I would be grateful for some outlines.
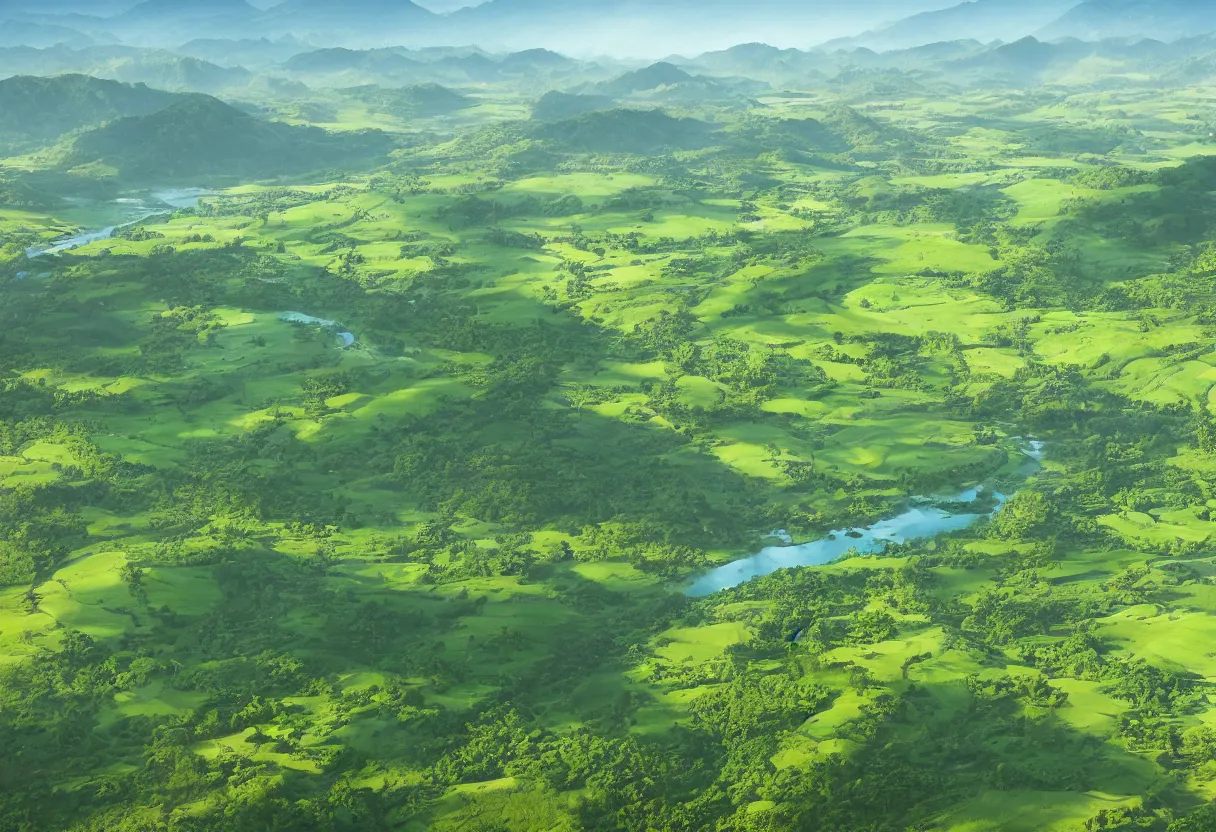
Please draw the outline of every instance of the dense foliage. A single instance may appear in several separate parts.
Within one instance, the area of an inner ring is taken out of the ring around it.
[[[1191,92],[1004,89],[936,96],[855,97],[854,77],[758,102],[737,79],[704,80],[664,67],[546,97],[522,120],[516,81],[463,90],[353,86],[297,94],[295,115],[400,120],[397,134],[283,125],[198,96],[71,136],[0,179],[0,829],[34,832],[232,832],[374,830],[717,832],[1057,829],[1211,832],[1216,743],[1212,725],[1216,494],[1215,164],[1198,152],[1205,122],[1175,117]],[[956,514],[992,508],[998,510],[950,533],[807,569],[788,569],[697,599],[681,592],[694,575],[790,536],[801,542],[871,524],[911,506]],[[182,185],[195,175],[243,181],[71,251],[28,257],[97,215],[120,221],[158,176]],[[145,90],[101,84],[95,108],[51,129],[84,127]],[[978,504],[953,496],[983,484]],[[90,83],[67,79],[68,102]]]

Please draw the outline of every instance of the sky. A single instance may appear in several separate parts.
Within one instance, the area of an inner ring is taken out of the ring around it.
[[[415,0],[417,4],[434,12],[440,13],[444,13],[469,6],[478,5],[477,0]]]

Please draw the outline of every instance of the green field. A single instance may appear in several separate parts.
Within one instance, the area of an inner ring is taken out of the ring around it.
[[[318,155],[315,164],[179,176],[186,164],[150,134],[147,158],[77,159],[88,124],[0,164],[0,687],[0,829],[28,832],[417,832],[1172,831],[1212,830],[1216,784],[1216,291],[1216,171],[1197,111],[1212,104],[1203,85],[1090,87],[1110,66],[1086,62],[1043,89],[993,86],[898,94],[802,79],[753,97],[719,85],[655,111],[661,95],[550,122],[529,117],[536,90],[522,80],[456,84],[465,101],[449,112],[411,115],[359,86],[383,80],[372,68],[303,74],[316,88],[256,96],[288,158],[303,124],[331,128],[324,142],[386,143],[381,153]],[[1013,496],[990,523],[818,568],[787,570],[696,600],[680,592],[695,575],[773,544],[778,529],[800,542],[883,520],[920,498],[984,484]],[[116,223],[162,184],[208,186],[200,201],[68,252],[26,257],[72,232]],[[1041,467],[1022,454],[1030,437],[1047,443]]]

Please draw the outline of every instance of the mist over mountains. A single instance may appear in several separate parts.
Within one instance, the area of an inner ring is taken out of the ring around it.
[[[287,0],[274,4],[244,0],[47,0],[0,0],[0,118],[0,140],[11,154],[40,154],[38,163],[64,170],[104,170],[122,179],[207,177],[233,170],[254,178],[379,157],[421,135],[445,135],[483,119],[530,122],[520,137],[596,152],[650,152],[656,148],[704,149],[742,136],[718,130],[713,114],[744,113],[765,101],[817,87],[848,103],[953,94],[975,89],[1045,88],[1056,85],[1104,90],[1216,82],[1216,0],[982,0],[941,7],[941,0],[863,0],[849,9],[817,7],[785,0],[757,0],[744,10],[737,2],[673,0],[494,0],[441,14],[410,0]],[[790,152],[838,153],[871,127],[844,120],[830,141],[765,133],[762,141]],[[1097,133],[1068,147],[1086,153],[1149,151],[1153,138]],[[865,141],[887,153],[899,141]],[[511,103],[486,104],[503,93]]]
[[[197,39],[297,38],[315,45],[357,47],[475,44],[492,51],[505,52],[542,47],[570,54],[609,54],[638,57],[696,53],[753,41],[784,47],[864,47],[881,51],[963,39],[1012,41],[1031,34],[1042,39],[1154,38],[1167,41],[1216,29],[1216,5],[1210,0],[979,0],[953,4],[946,0],[859,0],[853,4],[806,3],[793,0],[757,0],[744,6],[731,0],[494,0],[451,10],[452,3],[437,12],[409,0],[287,0],[274,4],[236,0],[67,0],[0,0],[0,42],[42,46],[98,42],[170,48]]]

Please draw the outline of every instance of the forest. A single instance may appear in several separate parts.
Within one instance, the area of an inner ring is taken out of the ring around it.
[[[749,48],[657,63],[576,60],[545,51],[299,49],[266,40],[229,44],[260,72],[175,83],[121,79],[57,47],[55,71],[0,71],[0,831],[25,832],[1127,832],[1216,832],[1216,469],[1216,100],[1207,73],[1216,45],[1185,40],[1168,59],[1150,43],[955,45],[870,55]],[[701,592],[691,587],[738,564],[751,571]],[[844,555],[811,560],[828,543]]]

